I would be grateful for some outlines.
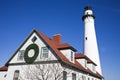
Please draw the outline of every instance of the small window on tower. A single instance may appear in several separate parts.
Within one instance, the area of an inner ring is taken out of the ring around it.
[[[88,12],[87,13],[88,15]]]
[[[87,40],[87,37],[84,39]]]

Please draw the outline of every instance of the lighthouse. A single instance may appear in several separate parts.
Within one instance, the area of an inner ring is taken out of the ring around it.
[[[95,28],[94,19],[95,21],[95,15],[94,15],[91,7],[90,6],[86,6],[84,9],[84,14],[82,18],[82,19],[84,23],[84,54],[88,57],[94,62],[97,64],[96,69],[96,71],[100,73],[102,76],[101,67],[100,61],[98,48],[96,35]]]

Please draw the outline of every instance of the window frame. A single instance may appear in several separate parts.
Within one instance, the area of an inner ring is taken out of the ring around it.
[[[41,59],[48,58],[49,52],[49,48],[47,47],[41,47],[41,56],[40,57]],[[46,48],[47,50],[47,52],[42,51]],[[47,56],[46,57],[46,55],[47,55]]]
[[[25,58],[24,57],[25,50],[19,50],[18,54],[19,52],[18,56],[18,60],[21,61]]]
[[[15,70],[13,78],[13,80],[19,80],[19,76],[20,72],[19,70]]]
[[[35,35],[31,40],[33,43],[37,40],[37,37]]]
[[[72,73],[72,80],[76,80],[76,74],[74,73]]]
[[[82,80],[86,80],[86,76],[82,76]]]
[[[67,80],[67,72],[65,71],[63,71],[63,80]]]
[[[95,65],[93,63],[92,65],[92,70],[95,71],[96,71]]]
[[[84,64],[86,68],[87,66],[87,60],[85,58],[85,64]]]
[[[73,55],[74,54],[72,50],[71,53],[71,61],[73,61],[74,60]]]

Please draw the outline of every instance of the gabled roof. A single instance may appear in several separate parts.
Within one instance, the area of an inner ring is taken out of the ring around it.
[[[85,55],[81,53],[76,53],[75,55],[75,59],[79,59],[83,58],[87,60],[87,63],[92,63],[96,66],[98,65],[96,64],[89,58]]]
[[[0,67],[0,71],[7,71],[8,69],[8,67],[6,66],[2,66],[4,67]]]
[[[42,39],[45,44],[46,44],[51,48],[58,58],[59,61],[60,59],[60,61],[73,67],[78,69],[79,70],[83,71],[90,74],[95,76],[99,78],[103,78],[102,77],[96,74],[91,73],[86,69],[78,62],[75,60],[75,62],[73,63],[68,60],[60,51],[62,49],[69,49],[67,48],[74,50],[75,51],[77,50],[68,44],[65,44],[55,45],[55,42],[51,39],[49,38],[41,32],[37,30],[33,30],[32,32],[28,37],[23,43],[17,50],[15,53],[14,55],[13,53],[13,55],[8,61],[5,65],[9,65],[9,63],[14,56],[15,56],[18,51],[26,42],[29,38],[34,32]]]

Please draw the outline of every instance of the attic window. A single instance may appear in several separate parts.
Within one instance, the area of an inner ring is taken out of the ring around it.
[[[49,49],[46,47],[42,47],[41,50],[41,58],[48,58]]]
[[[24,50],[21,50],[19,51],[18,60],[23,60],[24,56]]]
[[[95,67],[92,63],[92,70],[95,71]]]
[[[73,52],[71,50],[71,61],[73,61]]]
[[[32,39],[32,42],[34,42],[38,39],[37,38],[35,35]]]

